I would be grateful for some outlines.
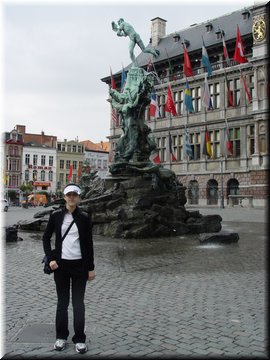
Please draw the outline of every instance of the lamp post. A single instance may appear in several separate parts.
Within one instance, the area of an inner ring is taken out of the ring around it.
[[[221,208],[224,208],[224,196],[223,181],[223,159],[221,159]]]

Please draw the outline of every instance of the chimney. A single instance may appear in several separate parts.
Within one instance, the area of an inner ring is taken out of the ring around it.
[[[168,21],[158,17],[151,19],[152,23],[151,28],[151,43],[153,47],[157,46],[159,42],[159,41],[162,37],[166,36],[166,22]]]
[[[16,125],[16,127],[15,128],[17,132],[24,135],[26,130],[26,126],[24,125]]]

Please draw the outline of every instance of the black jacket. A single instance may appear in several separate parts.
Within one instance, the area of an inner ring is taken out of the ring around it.
[[[47,256],[49,261],[56,260],[59,265],[61,263],[62,243],[61,229],[64,217],[67,210],[65,206],[63,209],[59,209],[51,213],[46,229],[43,236],[43,245],[44,251]],[[77,207],[72,214],[76,224],[78,228],[79,233],[80,245],[83,263],[85,268],[89,271],[94,270],[94,255],[92,235],[92,228],[91,215],[83,211]],[[55,249],[52,249],[51,244],[51,238],[53,233],[55,233]]]

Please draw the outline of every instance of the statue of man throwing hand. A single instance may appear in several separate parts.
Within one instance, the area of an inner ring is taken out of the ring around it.
[[[136,62],[134,52],[134,48],[136,44],[137,44],[144,53],[149,53],[156,57],[159,55],[159,51],[152,48],[145,48],[145,46],[139,35],[129,23],[125,22],[123,18],[120,18],[117,23],[119,24],[117,25],[113,20],[112,25],[112,30],[116,32],[118,36],[127,36],[130,38],[129,49],[130,57],[134,65]]]

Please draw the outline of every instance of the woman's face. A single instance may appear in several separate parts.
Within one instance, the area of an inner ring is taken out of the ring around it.
[[[67,205],[71,207],[75,207],[79,202],[80,200],[80,196],[75,192],[70,192],[68,193],[64,196],[64,200],[65,199]]]

